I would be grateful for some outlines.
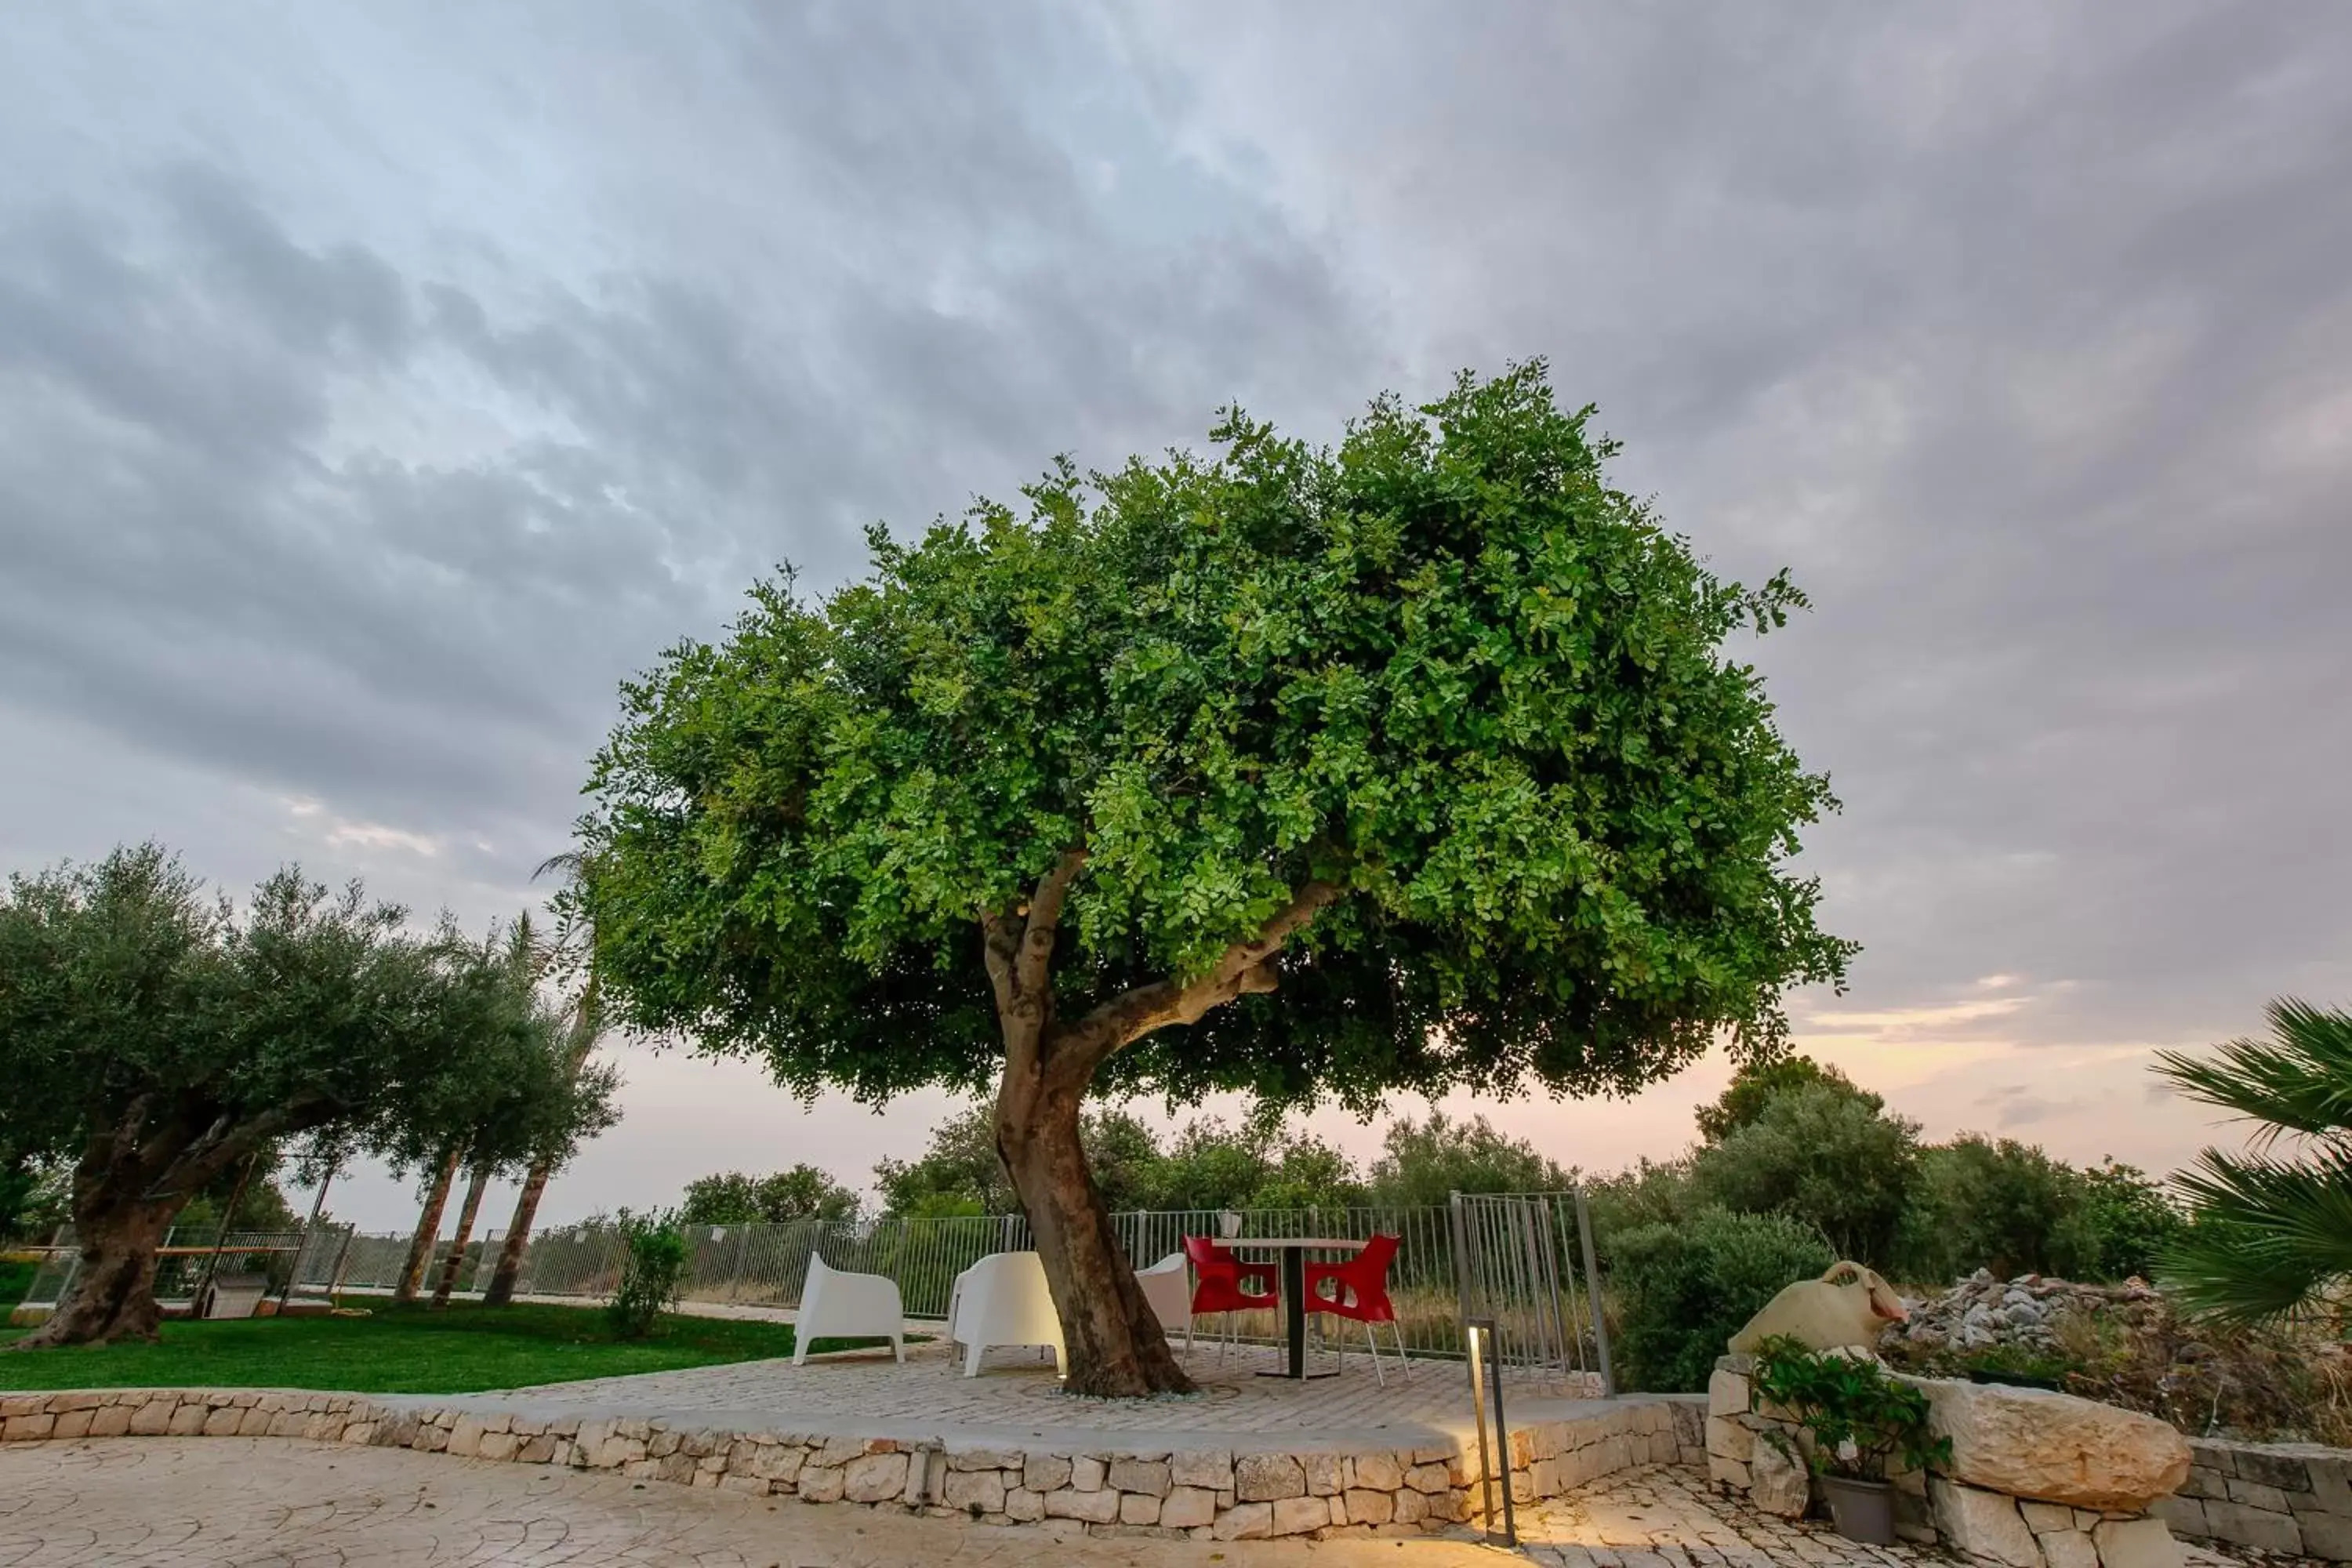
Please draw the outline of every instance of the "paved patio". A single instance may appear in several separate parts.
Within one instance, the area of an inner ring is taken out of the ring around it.
[[[1948,1568],[1966,1562],[1949,1553],[1904,1545],[1879,1547],[1847,1541],[1822,1521],[1784,1521],[1715,1493],[1697,1468],[1661,1465],[1621,1472],[1545,1502],[1522,1506],[1517,1518],[1525,1554],[1546,1568]],[[2183,1541],[2183,1568],[2242,1568],[2241,1563]]]
[[[943,1342],[908,1346],[905,1365],[894,1364],[887,1352],[860,1351],[813,1357],[801,1368],[780,1359],[410,1401],[421,1406],[507,1410],[536,1416],[622,1416],[739,1428],[780,1427],[798,1432],[1025,1446],[1041,1442],[1081,1445],[1148,1434],[1159,1447],[1210,1446],[1235,1450],[1429,1447],[1471,1436],[1467,1373],[1459,1363],[1415,1362],[1408,1379],[1392,1358],[1384,1361],[1384,1385],[1360,1349],[1346,1357],[1343,1375],[1298,1383],[1258,1374],[1280,1364],[1276,1349],[1237,1346],[1226,1356],[1202,1342],[1186,1363],[1201,1393],[1153,1401],[1094,1401],[1062,1395],[1051,1362],[1030,1351],[992,1350],[978,1377],[962,1378]],[[1507,1382],[1507,1402],[1515,1426],[1524,1414],[1604,1407],[1578,1398],[1584,1386],[1515,1376]],[[1318,1369],[1339,1367],[1338,1358],[1319,1354],[1310,1363]]]
[[[963,1521],[805,1506],[629,1480],[614,1473],[537,1469],[395,1450],[274,1439],[153,1439],[0,1447],[0,1568],[412,1568],[418,1564],[466,1564],[469,1568],[588,1568],[635,1564],[700,1568],[1016,1568],[1045,1554],[1068,1568],[1472,1568],[1507,1560],[1467,1542],[1349,1540],[1202,1543],[1085,1534],[1083,1527],[1002,1529]]]
[[[462,1563],[488,1568],[546,1568],[557,1564],[695,1564],[698,1568],[892,1568],[917,1563],[985,1568],[1051,1559],[1070,1568],[1165,1568],[1220,1563],[1234,1568],[1472,1568],[1514,1559],[1465,1538],[1202,1542],[1088,1534],[1072,1522],[1004,1530],[963,1521],[875,1514],[650,1485],[610,1473],[535,1469],[404,1452],[279,1439],[160,1439],[0,1447],[0,1568],[146,1568],[237,1564],[241,1568]],[[1878,1549],[1843,1541],[1822,1526],[1774,1521],[1710,1495],[1696,1470],[1654,1466],[1612,1477],[1519,1512],[1527,1558],[1549,1568],[1937,1568],[1950,1560],[1906,1547]],[[2190,1568],[2237,1568],[2190,1547]]]

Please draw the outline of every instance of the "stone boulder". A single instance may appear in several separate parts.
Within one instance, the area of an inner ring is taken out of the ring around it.
[[[1775,1434],[1755,1444],[1749,1468],[1751,1473],[1750,1500],[1754,1506],[1765,1512],[1790,1519],[1802,1518],[1810,1503],[1811,1476],[1805,1462]]]
[[[2176,1489],[2188,1477],[2192,1456],[2186,1439],[2167,1423],[2118,1407],[2045,1390],[1920,1378],[1915,1383],[1930,1399],[1930,1433],[1951,1439],[1951,1460],[1938,1468],[1958,1481],[2013,1496],[2091,1509],[2137,1513]]]

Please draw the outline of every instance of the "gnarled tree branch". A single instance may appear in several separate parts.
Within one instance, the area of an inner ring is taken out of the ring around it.
[[[1044,1033],[1051,1026],[1055,1012],[1050,963],[1056,930],[1071,886],[1087,862],[1087,850],[1081,846],[1065,849],[1039,881],[1024,908],[1003,912],[982,912],[985,960],[1011,1068],[1024,1069],[1034,1061]]]
[[[1099,1005],[1061,1034],[1056,1051],[1067,1050],[1087,1075],[1126,1044],[1169,1025],[1191,1023],[1242,994],[1271,993],[1277,985],[1272,960],[1290,937],[1307,926],[1320,910],[1345,895],[1343,883],[1311,880],[1253,937],[1232,944],[1206,973],[1185,983],[1165,980],[1137,987]]]
[[[1065,850],[1049,871],[1040,880],[1031,900],[1015,972],[1016,986],[1025,992],[1039,992],[1049,985],[1051,955],[1056,929],[1071,886],[1087,860],[1087,852],[1082,846]]]

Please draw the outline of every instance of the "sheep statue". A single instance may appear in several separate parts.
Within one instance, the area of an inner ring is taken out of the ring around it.
[[[1735,1354],[1752,1354],[1766,1339],[1778,1335],[1791,1335],[1812,1350],[1823,1351],[1851,1346],[1874,1347],[1883,1331],[1892,1323],[1907,1321],[1907,1310],[1891,1287],[1874,1270],[1851,1261],[1838,1261],[1818,1279],[1795,1282],[1780,1290],[1727,1343]]]

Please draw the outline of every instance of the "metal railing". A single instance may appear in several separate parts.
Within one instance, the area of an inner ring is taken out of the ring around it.
[[[1400,1238],[1388,1282],[1403,1345],[1413,1356],[1460,1360],[1467,1318],[1492,1319],[1501,1361],[1515,1368],[1607,1378],[1605,1328],[1592,1306],[1591,1243],[1575,1194],[1455,1194],[1447,1205],[1121,1212],[1111,1217],[1129,1262],[1141,1268],[1181,1249],[1185,1237]],[[943,1320],[955,1277],[985,1256],[1032,1245],[1022,1215],[793,1221],[789,1223],[688,1226],[690,1257],[682,1293],[688,1303],[796,1310],[812,1255],[821,1253],[832,1268],[885,1275],[897,1282],[909,1317]],[[412,1238],[329,1223],[304,1232],[230,1237],[223,1265],[237,1258],[239,1243],[273,1247],[272,1258],[289,1259],[296,1293],[388,1292],[397,1285]],[[620,1280],[625,1248],[617,1225],[600,1219],[536,1231],[525,1250],[515,1291],[520,1296],[595,1301],[609,1299]],[[74,1256],[68,1230],[27,1291],[26,1307],[53,1305],[68,1279]],[[1242,1312],[1200,1328],[1254,1342],[1276,1342],[1284,1331],[1278,1311]],[[492,1230],[470,1246],[456,1288],[469,1296],[486,1286],[503,1238]],[[446,1257],[437,1249],[427,1279]]]
[[[1452,1194],[1450,1208],[1461,1322],[1490,1322],[1503,1364],[1549,1367],[1596,1377],[1604,1392],[1614,1393],[1604,1313],[1592,1285],[1596,1264],[1589,1219],[1580,1190],[1556,1194]]]
[[[154,1294],[159,1300],[172,1302],[190,1299],[217,1247],[219,1272],[265,1274],[276,1287],[291,1268],[299,1270],[305,1234],[300,1231],[219,1231],[211,1227],[175,1226],[167,1231],[160,1246]],[[70,1225],[58,1230],[35,1272],[18,1310],[53,1309],[79,1268],[79,1254]]]

